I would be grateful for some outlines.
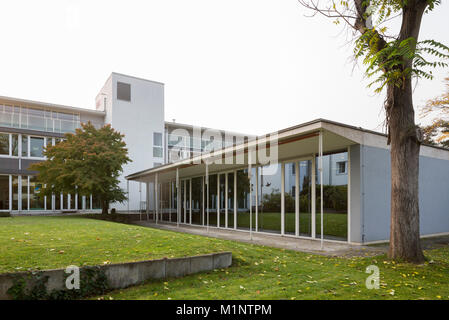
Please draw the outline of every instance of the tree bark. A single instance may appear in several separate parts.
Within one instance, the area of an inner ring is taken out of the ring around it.
[[[413,106],[411,77],[405,77],[401,86],[390,84],[387,88],[386,110],[389,133],[389,141],[391,145],[391,216],[389,258],[416,263],[425,261],[420,242],[419,219],[419,159],[420,145],[422,137],[414,119],[415,114]],[[401,29],[399,37],[399,41],[413,37],[417,42],[423,13],[427,5],[425,0],[411,0],[403,9],[403,16]],[[411,68],[413,60],[405,60],[402,68]]]
[[[404,88],[398,88],[393,85],[387,89],[388,93],[388,99],[392,99],[391,107],[389,111],[390,145],[391,143],[391,216],[389,258],[417,263],[424,262],[424,257],[420,243],[419,218],[419,191],[418,193],[420,140],[414,120],[414,112],[412,100],[412,92],[411,81],[407,80]]]
[[[102,201],[102,214],[103,214],[107,215],[108,213],[109,204],[108,201]]]

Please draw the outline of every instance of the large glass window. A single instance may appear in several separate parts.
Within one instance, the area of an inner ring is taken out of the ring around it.
[[[18,134],[13,134],[11,135],[12,137],[11,152],[12,156],[18,156],[19,148],[19,138]]]
[[[44,142],[44,138],[42,137],[30,137],[30,156],[33,157],[43,157]]]
[[[209,175],[209,225],[212,226],[217,226],[217,175]]]
[[[290,234],[295,234],[296,228],[296,213],[295,215],[296,207],[296,173],[295,162],[285,163],[285,191],[284,195],[285,211],[285,233]]]
[[[0,155],[9,155],[9,134],[5,133],[0,133]]]
[[[7,175],[0,175],[0,210],[9,210],[9,197],[10,193],[9,186],[9,176]]]
[[[21,182],[22,184],[22,189],[21,187],[22,192],[21,196],[22,206],[22,210],[28,210],[28,177],[26,176],[22,176]]]
[[[260,206],[258,210],[258,231],[280,233],[281,231],[281,164],[272,164],[258,168],[260,176],[259,179],[260,188],[259,192]]]
[[[21,143],[22,153],[22,157],[28,157],[28,136],[24,135],[22,135]]]
[[[37,177],[35,176],[30,176],[30,210],[44,210],[44,199],[41,195],[42,189],[42,184],[38,182]]]
[[[348,158],[347,152],[331,154],[323,156],[323,181],[320,181],[319,171],[317,171],[317,179],[316,194],[317,199],[316,222],[316,237],[321,237],[321,229],[320,194],[321,182],[323,185],[323,205],[324,209],[323,230],[324,238],[339,240],[347,240],[347,216],[348,204],[347,200],[348,190],[348,178],[346,166]],[[321,158],[317,157],[317,170],[319,167]]]
[[[250,185],[248,177],[248,170],[246,169],[237,171],[237,228],[242,229],[250,229],[249,204],[249,191]]]
[[[202,177],[201,177],[192,178],[192,224],[196,224],[198,225],[202,224],[202,183],[203,185]]]
[[[19,177],[17,176],[12,176],[12,193],[13,191],[12,198],[12,210],[18,210],[19,198]]]
[[[223,228],[225,227],[225,221],[226,217],[225,212],[225,206],[226,196],[225,198],[226,190],[225,182],[226,180],[226,175],[224,174],[220,174],[222,175],[219,175],[220,186],[219,191],[220,189],[219,196],[219,222],[219,226]]]
[[[234,228],[234,178],[234,173],[232,172],[228,174],[228,228]]]
[[[153,157],[159,157],[159,158],[163,157],[162,135],[162,134],[158,132],[154,132],[153,135]]]
[[[299,229],[300,227],[299,234],[301,236],[311,236],[312,230],[312,198],[312,160],[305,160],[298,163],[299,171]]]

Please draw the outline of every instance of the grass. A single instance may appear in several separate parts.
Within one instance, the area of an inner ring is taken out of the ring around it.
[[[214,240],[206,238],[199,239],[188,235],[182,237],[177,234],[135,226],[71,216],[67,217],[13,217],[0,219],[0,273],[27,270],[34,270],[65,267],[72,264],[77,266],[145,260],[166,257],[178,257],[208,253],[216,251],[212,244]],[[178,245],[181,237],[183,245]]]
[[[199,254],[208,252],[233,251],[233,265],[229,268],[180,278],[154,281],[127,289],[112,291],[107,295],[93,298],[134,299],[449,299],[449,247],[425,251],[430,262],[420,265],[401,264],[388,260],[383,256],[375,257],[341,258],[316,255],[249,244],[109,222],[75,217],[15,217],[0,219],[0,272],[61,267],[69,265],[98,264],[138,260]],[[364,286],[368,275],[365,271],[368,265],[377,265],[380,270],[380,290],[369,290]]]
[[[449,252],[448,248],[427,251],[426,256],[433,261],[422,265],[415,265],[395,263],[382,256],[377,257],[341,258],[328,257],[242,243],[217,240],[225,250],[231,250],[233,254],[233,264],[231,268],[162,281],[151,281],[145,284],[125,289],[113,291],[105,295],[92,299],[210,299],[214,300],[231,299],[400,299],[449,299]],[[366,288],[365,281],[369,275],[365,271],[368,265],[377,265],[380,270],[380,286],[378,290]]]

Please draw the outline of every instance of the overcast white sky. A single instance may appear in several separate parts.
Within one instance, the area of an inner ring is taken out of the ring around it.
[[[374,96],[363,77],[363,70],[351,62],[352,47],[345,45],[345,36],[339,34],[339,28],[324,18],[306,18],[304,9],[294,0],[156,0],[98,1],[41,0],[37,1],[2,0],[0,4],[1,55],[0,64],[0,95],[29,99],[93,109],[96,95],[112,71],[149,79],[165,83],[165,108],[166,120],[175,119],[179,122],[257,134],[265,133],[318,118],[325,118],[371,129],[381,130],[383,96]],[[443,4],[423,19],[420,39],[432,38],[449,45],[449,2]],[[421,81],[415,92],[415,106],[422,105],[426,100],[442,93],[444,87],[442,80],[449,70],[439,70],[434,81]]]

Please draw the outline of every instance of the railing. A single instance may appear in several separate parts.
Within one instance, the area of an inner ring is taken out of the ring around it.
[[[0,126],[15,128],[27,129],[47,132],[64,133],[70,132],[73,133],[76,129],[81,127],[80,115],[76,113],[64,113],[16,106],[0,105]],[[100,123],[92,122],[97,128],[102,126],[104,124]]]

